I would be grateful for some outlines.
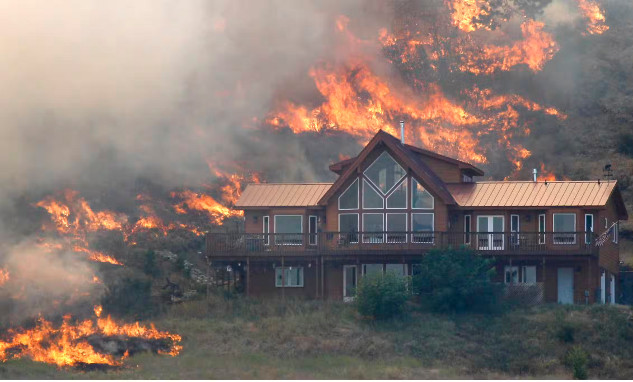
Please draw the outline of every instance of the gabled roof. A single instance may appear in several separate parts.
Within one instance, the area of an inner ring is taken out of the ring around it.
[[[370,153],[377,147],[382,144],[389,148],[398,159],[406,164],[421,181],[425,183],[430,192],[441,199],[447,204],[455,204],[454,200],[443,181],[426,165],[414,151],[401,144],[399,139],[381,130],[380,130],[363,149],[357,157],[350,159],[352,163],[348,165],[340,176],[332,186],[323,196],[319,202],[319,205],[325,205],[330,197],[355,173],[356,168],[360,166]]]
[[[331,186],[331,183],[285,183],[281,184],[267,183],[262,183],[258,184],[248,184],[238,200],[235,204],[235,208],[264,207],[310,207],[317,206],[320,199]]]
[[[407,144],[404,144],[405,148],[418,154],[423,156],[427,156],[442,161],[452,164],[457,165],[459,169],[466,170],[471,173],[472,176],[483,176],[485,172],[469,163],[442,155],[431,151]],[[339,162],[334,163],[329,166],[330,170],[340,175],[347,167],[354,163],[357,157],[352,157]]]
[[[513,207],[604,207],[609,199],[613,195],[620,218],[626,220],[628,216],[616,181],[550,181],[546,182],[520,181],[482,181],[484,182],[450,184],[446,185],[459,207],[500,207],[504,208]]]

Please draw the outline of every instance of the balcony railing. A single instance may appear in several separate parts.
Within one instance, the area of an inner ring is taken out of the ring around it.
[[[595,237],[592,233],[578,232],[546,232],[542,233],[475,232],[471,233],[455,232],[335,232],[276,234],[222,233],[208,233],[207,238],[207,253],[211,256],[225,256],[245,254],[262,255],[271,254],[340,254],[364,252],[389,254],[416,253],[423,253],[433,248],[441,248],[467,246],[478,252],[497,254],[596,254],[598,249],[595,245]]]

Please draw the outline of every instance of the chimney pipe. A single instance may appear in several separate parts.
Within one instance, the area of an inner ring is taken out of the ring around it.
[[[533,181],[536,182],[537,182],[537,175],[538,173],[536,168],[534,168],[533,171]]]
[[[401,136],[401,142],[404,146],[405,142],[405,134],[404,121],[401,120],[400,122]]]

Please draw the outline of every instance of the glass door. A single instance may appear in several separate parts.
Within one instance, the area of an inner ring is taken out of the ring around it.
[[[344,281],[343,285],[344,285],[343,293],[344,301],[352,301],[354,297],[356,292],[357,282],[357,269],[356,265],[346,265],[343,267],[344,275]]]
[[[478,248],[481,250],[504,250],[504,220],[503,216],[479,216],[477,221],[478,225]]]

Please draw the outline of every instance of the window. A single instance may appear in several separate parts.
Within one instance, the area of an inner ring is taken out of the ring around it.
[[[504,216],[477,216],[477,230],[479,233],[477,238],[478,242],[478,248],[481,250],[504,250]]]
[[[619,222],[615,222],[617,223],[614,223],[613,232],[612,242],[616,244],[618,243],[619,229]]]
[[[269,216],[264,216],[263,219],[263,225],[264,243],[265,245],[269,245],[270,244],[269,227]]]
[[[387,237],[387,243],[406,243],[407,219],[407,213],[386,213]]]
[[[434,213],[411,213],[411,231],[413,232],[411,240],[414,243],[434,243]]]
[[[519,282],[518,266],[505,266],[504,269],[504,282],[507,284],[515,284]]]
[[[575,244],[576,234],[575,236],[576,226],[576,215],[572,213],[554,213],[553,216],[553,238],[554,244]]]
[[[383,214],[377,213],[363,213],[363,232],[368,233],[363,235],[363,243],[382,243],[383,241],[384,223],[383,218]]]
[[[317,233],[318,227],[317,223],[318,219],[317,216],[309,216],[309,245],[316,245],[317,243]]]
[[[515,214],[511,215],[511,245],[517,246],[519,243],[519,235],[518,235],[520,231],[519,229],[520,221],[520,216],[518,215],[513,215]]]
[[[413,209],[434,209],[434,199],[432,195],[427,191],[425,189],[418,181],[412,178],[412,202],[411,204]]]
[[[339,214],[339,231],[341,234],[340,238],[341,244],[348,243],[358,243],[359,221],[359,214],[355,213],[347,213],[345,214]]]
[[[411,265],[411,268],[412,276],[416,276],[421,274],[423,270],[422,265],[418,263],[415,263]]]
[[[365,180],[363,180],[363,209],[384,209],[384,201],[382,196],[378,194],[378,192]]]
[[[385,267],[385,273],[393,273],[399,276],[403,277],[407,275],[407,268],[406,264],[386,264]]]
[[[284,274],[282,278],[282,268],[278,267],[275,269],[276,287],[304,287],[304,276],[303,267],[283,267]]]
[[[275,215],[274,219],[275,229],[275,243],[283,245],[302,245],[302,215]]]
[[[594,232],[593,215],[594,214],[585,214],[585,244],[591,244],[592,240],[592,233]]]
[[[522,266],[521,273],[521,283],[528,284],[536,284],[536,266]]]
[[[464,239],[464,243],[466,244],[470,244],[471,242],[471,215],[465,215],[464,218],[464,234],[465,232]]]
[[[374,275],[378,274],[382,275],[383,271],[383,264],[364,264],[362,265],[363,269],[363,275]]]
[[[545,214],[540,214],[539,217],[539,223],[538,227],[539,231],[539,244],[545,244],[546,242],[545,231],[546,233],[546,221]]]
[[[358,178],[339,196],[338,205],[339,203],[339,210],[351,210],[359,208],[359,193]]]
[[[604,221],[604,228],[607,229],[608,227],[608,220],[605,216]]]
[[[407,207],[407,181],[405,178],[392,192],[390,196],[387,197],[387,209],[402,209]]]
[[[386,194],[406,175],[406,171],[385,151],[365,170],[364,174],[373,184],[378,189],[384,194]]]

